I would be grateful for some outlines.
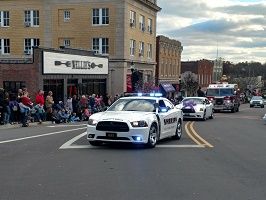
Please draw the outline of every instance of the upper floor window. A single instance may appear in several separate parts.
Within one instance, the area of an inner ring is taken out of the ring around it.
[[[149,18],[148,21],[148,31],[151,35],[152,33],[152,27],[153,29],[152,24],[152,19]]]
[[[139,42],[139,56],[144,56],[144,42]]]
[[[130,41],[130,55],[133,56],[135,55],[135,50],[136,52],[135,48],[136,50],[136,41],[132,39]]]
[[[65,10],[64,13],[64,21],[66,22],[70,20],[70,11],[69,10]]]
[[[0,39],[0,54],[10,54],[10,39]]]
[[[136,27],[136,12],[132,11],[130,11],[130,26],[132,27]]]
[[[140,15],[139,20],[139,26],[140,30],[145,31],[145,17],[142,15]]]
[[[24,12],[24,16],[25,14],[24,20],[25,26],[28,27],[32,27],[39,26],[39,11],[37,10],[27,10],[25,11]]]
[[[97,8],[93,9],[93,25],[105,25],[109,24],[109,8]]]
[[[10,20],[9,15],[9,11],[0,11],[0,27],[9,27],[9,22]]]
[[[147,44],[147,48],[148,46],[147,51],[147,56],[148,58],[152,58],[152,44]]]
[[[37,38],[27,38],[25,39],[24,40],[24,53],[27,55],[31,55],[33,53],[32,48],[32,47],[37,46],[41,45],[40,44],[40,40]]]
[[[109,38],[93,38],[93,44],[92,48],[95,53],[98,54],[109,54]]]

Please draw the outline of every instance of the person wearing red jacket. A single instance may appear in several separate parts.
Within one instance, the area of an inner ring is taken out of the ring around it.
[[[22,128],[23,127],[27,127],[28,126],[27,119],[28,121],[28,116],[31,108],[33,107],[33,102],[32,104],[30,97],[29,99],[29,95],[27,91],[24,91],[22,96],[21,98],[21,102],[19,104],[21,115]]]
[[[37,118],[40,123],[42,123],[44,116],[44,102],[45,104],[44,96],[44,92],[43,90],[39,90],[36,96],[35,103],[36,101],[36,105],[35,107],[36,113],[35,113]]]
[[[45,103],[44,98],[44,91],[43,90],[39,90],[37,95],[36,96],[36,101],[35,99],[36,103],[37,104],[39,104],[42,108],[44,105],[44,101]]]

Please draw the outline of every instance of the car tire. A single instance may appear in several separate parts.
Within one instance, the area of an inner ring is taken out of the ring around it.
[[[213,109],[209,118],[210,119],[214,119],[214,112]]]
[[[154,124],[152,124],[150,128],[149,133],[148,142],[146,143],[146,147],[150,148],[154,148],[156,146],[158,139],[158,129],[156,125]]]
[[[250,105],[250,109],[251,108],[254,106]]]
[[[261,108],[264,108],[264,105],[262,105]]]
[[[102,144],[102,142],[98,141],[89,141],[90,145],[93,146],[101,146]]]
[[[202,121],[206,121],[207,120],[206,115],[206,111],[205,109],[202,119]]]
[[[182,124],[181,120],[179,120],[177,126],[175,133],[175,134],[172,138],[176,140],[180,140],[182,136]]]

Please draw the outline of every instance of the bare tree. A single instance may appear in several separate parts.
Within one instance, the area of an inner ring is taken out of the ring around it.
[[[196,92],[199,85],[197,75],[191,72],[192,71],[188,71],[182,74],[181,75],[181,89],[186,91],[188,97],[189,96],[194,96],[194,95]]]

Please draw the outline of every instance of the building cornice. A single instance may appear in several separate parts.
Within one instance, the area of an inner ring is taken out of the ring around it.
[[[135,0],[143,4],[156,11],[157,12],[161,11],[162,8],[161,8],[154,3],[150,0]]]

